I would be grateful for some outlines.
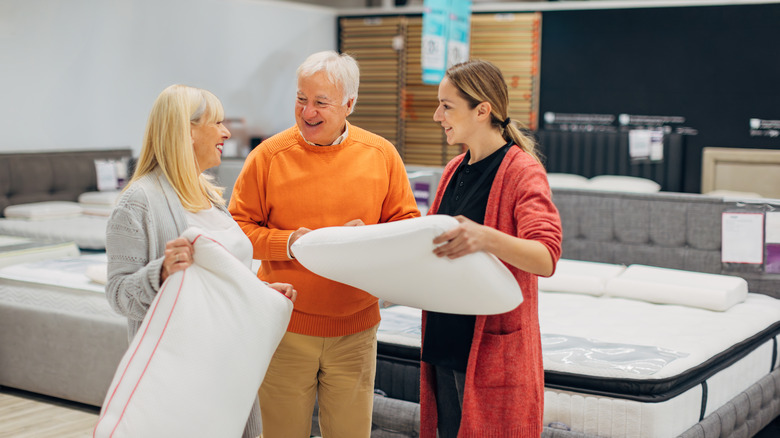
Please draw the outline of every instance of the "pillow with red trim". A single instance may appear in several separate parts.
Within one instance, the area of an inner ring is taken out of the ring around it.
[[[194,244],[193,264],[185,270],[172,274],[160,288],[128,350],[121,361],[108,391],[93,437],[240,437],[271,358],[287,327],[293,306],[291,301],[259,280],[251,270],[219,244],[197,229],[191,227],[182,234]]]

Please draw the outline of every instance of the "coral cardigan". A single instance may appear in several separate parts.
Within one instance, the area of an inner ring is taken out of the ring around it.
[[[519,307],[505,314],[476,316],[475,330],[467,366],[462,415],[459,437],[540,437],[542,430],[544,383],[544,376],[537,304],[537,276],[507,265],[523,291],[524,301]],[[538,241],[547,248],[555,265],[560,256],[562,234],[559,214],[551,199],[551,194],[543,166],[520,148],[514,146],[509,149],[495,177],[488,200],[484,224],[520,238]],[[433,368],[429,363],[421,362],[421,438],[436,438],[437,417]],[[444,191],[464,155],[460,155],[451,161],[445,168],[430,214],[437,212]],[[423,338],[427,316],[423,315]]]

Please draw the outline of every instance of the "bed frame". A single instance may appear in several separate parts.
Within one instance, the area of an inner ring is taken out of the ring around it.
[[[0,154],[0,217],[5,207],[11,205],[47,201],[76,201],[81,193],[97,190],[97,180],[94,160],[131,158],[132,154],[131,149],[114,149],[110,150],[70,151],[30,153],[14,153]]]
[[[556,189],[553,193],[553,200],[561,215],[563,230],[563,258],[622,264],[641,264],[711,273],[739,275],[748,281],[750,291],[780,298],[780,275],[757,272],[735,272],[721,263],[721,217],[723,212],[735,209],[748,208],[760,210],[780,207],[780,201],[765,200],[763,204],[750,205],[737,201],[703,195],[664,192],[652,193],[625,193],[564,189]],[[780,414],[780,367],[682,434],[686,438],[717,438],[753,436]],[[415,437],[420,432],[412,427],[419,416],[418,393],[397,376],[419,374],[419,365],[410,360],[408,352],[378,358],[376,387],[388,396],[377,399],[382,403],[373,416],[384,416],[383,407],[392,405],[396,420],[395,425],[376,429],[371,437]],[[597,438],[552,427],[544,427],[543,438]]]
[[[127,329],[125,319],[111,311],[106,300],[95,297],[88,299],[74,294],[65,306],[42,302],[33,304],[27,303],[0,302],[0,386],[6,386],[97,406],[101,405],[119,362],[127,347]],[[6,206],[23,203],[58,200],[76,201],[80,193],[97,190],[96,174],[94,160],[130,158],[132,154],[130,149],[109,150],[0,154],[0,215]]]

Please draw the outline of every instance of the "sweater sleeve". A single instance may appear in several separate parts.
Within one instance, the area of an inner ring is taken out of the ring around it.
[[[131,320],[142,321],[160,286],[160,274],[163,257],[148,261],[149,247],[153,237],[149,235],[150,225],[144,222],[144,217],[148,218],[147,203],[141,202],[123,202],[116,206],[107,224],[106,245],[108,276],[106,295],[110,305],[115,311]]]
[[[386,156],[387,160],[389,180],[388,192],[382,206],[381,222],[389,222],[412,218],[421,216],[402,160],[395,148],[390,143],[389,152]]]
[[[265,195],[265,184],[267,173],[268,159],[264,153],[262,144],[250,153],[237,179],[230,199],[229,210],[234,219],[251,241],[253,248],[253,258],[260,260],[290,260],[287,248],[289,237],[296,230],[286,230],[272,229],[268,227],[268,212]]]

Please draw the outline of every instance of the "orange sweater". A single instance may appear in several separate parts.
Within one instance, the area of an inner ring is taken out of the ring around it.
[[[376,298],[361,290],[323,278],[305,269],[298,261],[287,258],[287,244],[290,234],[300,227],[312,229],[342,225],[354,219],[360,219],[366,224],[376,224],[420,216],[401,158],[390,141],[350,124],[348,137],[340,144],[331,146],[313,146],[306,143],[295,126],[264,141],[250,153],[236,182],[228,208],[254,246],[254,258],[263,261],[258,276],[265,281],[290,283],[297,289],[298,295],[288,330],[295,333],[326,337],[340,336],[360,332],[377,324],[380,319]]]

